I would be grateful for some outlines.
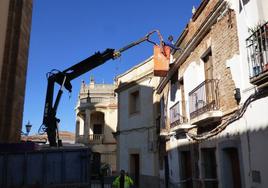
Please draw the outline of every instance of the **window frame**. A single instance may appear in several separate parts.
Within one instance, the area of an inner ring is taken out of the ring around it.
[[[141,95],[140,88],[137,88],[130,90],[128,94],[128,109],[129,113],[127,113],[131,116],[132,115],[139,114],[141,110]],[[136,97],[135,93],[138,93],[138,97]],[[133,106],[134,104],[135,102],[135,107]],[[134,99],[136,100],[133,100]]]

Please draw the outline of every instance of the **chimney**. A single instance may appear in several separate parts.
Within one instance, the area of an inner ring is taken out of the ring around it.
[[[195,6],[193,6],[192,9],[192,14],[195,14],[196,10]]]

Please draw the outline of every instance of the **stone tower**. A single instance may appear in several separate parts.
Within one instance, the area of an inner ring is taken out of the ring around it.
[[[116,169],[116,141],[112,133],[116,131],[117,121],[117,98],[114,93],[115,85],[113,84],[96,84],[92,76],[88,85],[83,81],[82,82],[77,105],[76,110],[76,143],[82,143],[91,147],[93,152],[97,152],[101,154],[101,162],[104,163],[109,164],[113,171],[117,170]]]

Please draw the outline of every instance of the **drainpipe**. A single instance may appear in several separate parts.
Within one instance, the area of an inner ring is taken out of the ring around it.
[[[248,159],[249,170],[248,174],[250,185],[252,185],[252,178],[251,174],[252,170],[251,161],[251,152],[250,139],[249,130],[247,121],[245,117],[243,117],[245,123],[246,133],[247,145],[248,153],[248,157],[247,155]]]

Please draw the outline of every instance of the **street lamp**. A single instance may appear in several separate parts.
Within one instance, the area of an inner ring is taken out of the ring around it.
[[[28,136],[32,126],[29,121],[28,122],[25,126],[26,130],[26,135]]]
[[[21,132],[22,135],[28,136],[32,126],[30,123],[30,121],[27,121],[29,122],[25,125],[26,133],[22,131]]]

